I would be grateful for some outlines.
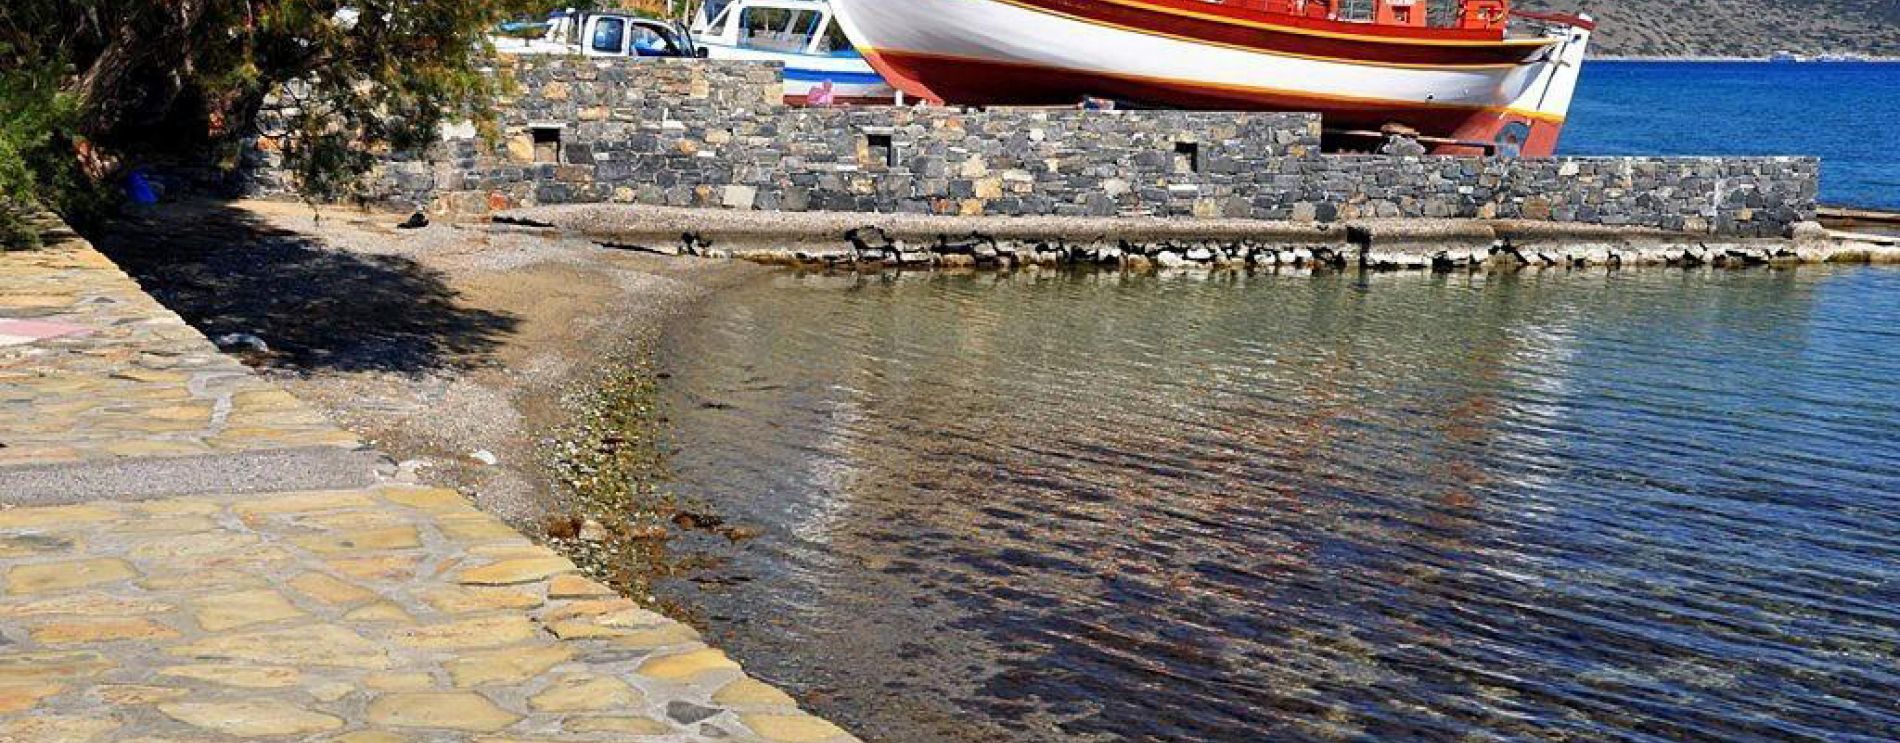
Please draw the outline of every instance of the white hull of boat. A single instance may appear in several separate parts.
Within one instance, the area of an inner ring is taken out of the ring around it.
[[[1438,136],[1483,136],[1508,121],[1540,121],[1559,129],[1568,108],[1590,32],[1582,28],[1554,27],[1546,51],[1526,50],[1527,62],[1505,64],[1444,66],[1366,62],[1211,43],[1175,34],[1108,24],[1008,0],[831,0],[849,37],[886,78],[910,95],[953,103],[1073,103],[1085,94],[1184,108],[1319,111],[1330,125],[1377,126],[1387,122],[1407,123]],[[1556,133],[1545,132],[1552,148]]]

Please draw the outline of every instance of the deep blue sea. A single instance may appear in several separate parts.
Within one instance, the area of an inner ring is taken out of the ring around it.
[[[1883,63],[1661,62],[1594,61],[1586,64],[1559,150],[1566,155],[1817,155],[1823,159],[1822,202],[1826,204],[1900,209],[1900,64]]]

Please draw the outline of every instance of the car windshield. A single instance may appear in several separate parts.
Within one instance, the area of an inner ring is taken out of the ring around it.
[[[624,51],[625,27],[625,20],[617,18],[601,18],[596,21],[591,47],[594,51],[609,53],[620,53]]]
[[[636,25],[632,32],[632,48],[635,53],[641,56],[666,56],[675,52],[673,44],[669,37],[657,29],[642,25]]]

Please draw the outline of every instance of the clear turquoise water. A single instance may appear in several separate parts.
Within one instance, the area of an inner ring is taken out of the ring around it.
[[[1712,63],[1599,61],[1586,64],[1560,148],[1564,154],[1613,155],[1819,155],[1823,160],[1822,202],[1827,204],[1900,209],[1900,64],[1854,63]]]
[[[774,274],[719,294],[670,340],[668,401],[679,493],[763,534],[745,542],[689,535],[682,577],[657,593],[698,612],[712,642],[871,743],[1106,743],[1124,741],[1775,741],[1900,741],[1900,269],[1808,267],[1799,270],[1531,272],[1493,275],[995,273],[846,275]]]

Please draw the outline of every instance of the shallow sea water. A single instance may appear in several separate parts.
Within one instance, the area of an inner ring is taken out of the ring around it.
[[[848,276],[778,273],[722,294],[669,340],[669,401],[680,489],[765,534],[736,546],[697,544],[724,560],[662,590],[701,613],[714,642],[870,741],[1319,740],[1900,740],[1900,269],[1804,267],[1796,270],[1527,272],[1515,275],[987,273]]]

